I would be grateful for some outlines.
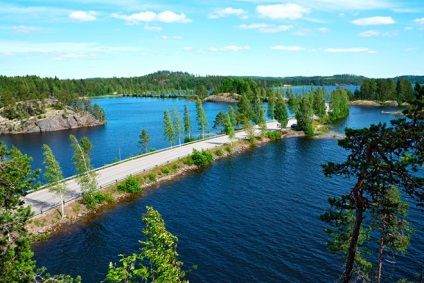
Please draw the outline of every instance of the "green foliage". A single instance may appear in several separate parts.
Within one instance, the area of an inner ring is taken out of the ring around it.
[[[86,197],[83,199],[87,200],[87,205],[92,207],[92,195],[98,186],[97,179],[96,181],[97,173],[93,169],[91,165],[90,152],[93,147],[91,143],[87,137],[83,137],[79,143],[75,136],[71,135],[69,137],[74,151],[73,156],[74,165],[75,165],[77,173],[77,182],[80,186],[82,191]]]
[[[44,176],[49,186],[49,191],[54,193],[58,195],[61,199],[61,212],[63,218],[64,216],[64,197],[68,189],[63,178],[62,170],[51,149],[48,145],[44,144],[43,147],[44,151],[43,156],[44,154],[44,159],[43,163],[45,166],[45,171]]]
[[[325,94],[325,90],[319,87],[314,92],[310,94],[313,99],[312,105],[313,111],[314,114],[321,118],[323,118],[326,114]]]
[[[101,204],[107,201],[109,204],[110,200],[110,197],[107,198],[105,194],[104,194],[100,191],[96,191],[90,194],[87,193],[83,195],[83,202],[89,210],[93,210],[98,206],[96,205]]]
[[[281,126],[281,128],[285,128],[287,126],[289,118],[288,117],[288,113],[287,111],[286,104],[280,95],[277,97],[274,113],[274,118],[278,121]]]
[[[142,148],[142,153],[147,153],[148,151],[148,144],[150,141],[150,137],[145,129],[142,129],[141,134],[139,136],[138,146],[141,150]]]
[[[208,92],[207,88],[203,85],[199,85],[201,86],[196,87],[194,91],[196,96],[200,98],[201,99],[203,99],[207,97],[208,96]]]
[[[411,82],[403,78],[398,78],[396,82],[392,79],[367,79],[362,82],[360,90],[355,93],[354,99],[375,100],[379,101],[392,100],[396,100],[402,102],[409,101],[414,98],[414,94]]]
[[[173,107],[172,116],[172,124],[175,131],[175,139],[179,141],[179,144],[181,144],[181,138],[184,132],[184,125],[182,120],[176,107]]]
[[[117,190],[121,193],[125,193],[136,194],[140,193],[142,190],[141,186],[140,185],[140,179],[139,177],[130,175],[125,180],[125,181],[117,186]]]
[[[184,104],[184,132],[186,135],[186,139],[187,137],[189,138],[191,137],[191,133],[192,129],[191,120],[188,108],[186,104]],[[185,139],[184,142],[186,142]]]
[[[297,129],[301,131],[304,131],[306,135],[309,135],[313,134],[313,114],[308,97],[303,96],[300,99],[299,109],[295,116],[297,121]]]
[[[193,166],[194,164],[194,162],[191,155],[189,156],[188,156],[183,159],[183,163],[187,165],[188,166]]]
[[[224,112],[220,111],[216,116],[214,122],[212,123],[214,123],[212,128],[215,129],[219,128],[224,127],[226,116],[226,114]]]
[[[331,110],[329,115],[331,121],[337,120],[337,119],[345,117],[349,115],[349,100],[347,91],[344,89],[340,88],[335,90],[331,92],[330,97],[330,108]]]
[[[232,148],[231,146],[226,146],[225,149],[228,153],[231,153],[233,149]]]
[[[194,137],[192,136],[190,137],[188,136],[184,138],[184,143],[188,143],[198,140]]]
[[[271,131],[266,134],[266,137],[273,141],[280,140],[282,137],[282,132],[278,131]]]
[[[339,145],[350,152],[345,162],[336,164],[331,162],[323,165],[325,176],[337,175],[356,180],[347,194],[329,200],[331,207],[321,218],[333,228],[327,229],[333,237],[333,252],[342,252],[346,254],[346,260],[343,282],[350,282],[355,277],[365,277],[367,270],[362,268],[360,275],[356,273],[358,267],[370,265],[360,258],[361,251],[371,250],[375,245],[361,239],[361,234],[367,231],[376,229],[380,230],[379,253],[379,274],[381,274],[381,264],[383,260],[383,251],[388,248],[395,252],[404,252],[409,243],[409,239],[406,234],[410,232],[408,223],[404,220],[406,205],[394,187],[397,186],[409,195],[417,200],[419,206],[423,206],[424,198],[424,178],[417,173],[424,162],[424,122],[419,114],[422,110],[424,105],[424,92],[418,87],[411,110],[406,112],[410,119],[400,119],[392,121],[390,128],[384,124],[372,125],[368,128],[355,130],[346,128],[346,138],[339,141]]]
[[[29,206],[24,206],[20,198],[24,195],[26,190],[34,189],[34,181],[37,176],[38,172],[32,170],[30,166],[31,158],[21,153],[17,148],[13,147],[10,150],[0,141],[0,282],[29,282],[34,274],[35,262],[32,258],[33,254],[31,250],[32,235],[26,231],[25,224],[33,215]]]
[[[232,123],[230,114],[228,113],[226,113],[224,119],[224,132],[229,138],[231,143],[232,143],[232,139],[234,139],[235,135],[235,131],[234,126]]]
[[[239,100],[237,104],[237,109],[236,113],[237,121],[238,124],[243,124],[245,119],[251,120],[254,118],[255,114],[251,106],[251,104],[248,95],[245,93],[243,93]]]
[[[149,174],[148,175],[148,179],[150,182],[154,182],[158,179],[156,179],[156,174],[152,173],[151,173]]]
[[[202,102],[199,97],[197,97],[196,102],[196,112],[197,114],[196,119],[198,123],[198,129],[201,133],[201,137],[204,138],[204,134],[208,129],[208,124],[207,117],[204,111],[202,104]]]
[[[166,141],[167,139],[170,143],[171,148],[173,144],[174,144],[175,138],[175,129],[171,120],[169,112],[166,108],[164,111],[164,126],[163,131],[164,129],[164,136]]]
[[[162,173],[166,174],[167,176],[170,172],[170,169],[167,167],[166,167],[162,169]]]
[[[223,155],[223,150],[222,149],[218,149],[215,151],[215,155],[220,157],[221,156]]]
[[[148,211],[143,215],[142,219],[146,226],[142,229],[147,240],[139,242],[142,246],[139,254],[134,254],[127,257],[120,255],[120,267],[116,264],[110,263],[108,273],[106,278],[106,282],[146,282],[171,283],[188,282],[185,278],[185,272],[180,269],[184,263],[178,260],[178,254],[176,250],[178,241],[178,238],[166,230],[165,223],[159,212],[150,207],[146,207]]]
[[[266,94],[267,92],[267,99],[268,103],[267,116],[272,120],[273,120],[275,116],[275,112],[276,98],[275,92],[270,89],[267,89]]]
[[[201,167],[211,163],[213,161],[213,157],[211,153],[204,151],[206,150],[199,151],[195,149],[193,149],[193,154],[192,152],[191,158],[193,161],[194,165]]]

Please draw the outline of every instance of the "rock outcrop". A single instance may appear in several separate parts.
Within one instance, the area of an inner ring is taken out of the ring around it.
[[[95,118],[93,115],[86,111],[76,112],[68,108],[64,110],[49,110],[40,117],[33,116],[27,119],[19,120],[18,119],[10,120],[4,118],[0,116],[0,134],[17,134],[41,132],[57,131],[62,130],[103,125],[104,123]]]
[[[235,103],[239,101],[240,95],[236,93],[219,93],[221,94],[214,95],[210,95],[203,99],[203,101],[214,102],[222,102]]]

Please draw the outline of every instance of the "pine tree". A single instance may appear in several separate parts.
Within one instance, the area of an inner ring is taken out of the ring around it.
[[[137,137],[139,137],[138,146],[142,151],[143,153],[147,153],[148,151],[148,144],[150,141],[150,137],[145,129],[142,129],[141,134]]]
[[[287,126],[288,122],[288,114],[286,106],[286,104],[281,96],[278,96],[275,107],[274,116],[275,118],[281,126],[283,128],[285,128]]]
[[[275,111],[276,99],[275,92],[270,89],[267,90],[268,103],[267,116],[272,120],[274,119],[275,115]]]
[[[297,128],[302,131],[304,131],[306,135],[310,135],[313,134],[313,114],[312,109],[310,105],[308,97],[303,96],[300,99],[299,109],[295,116],[297,121]]]
[[[43,144],[44,154],[44,160],[43,164],[45,164],[45,171],[44,176],[49,186],[49,191],[55,193],[60,197],[61,201],[61,211],[62,219],[65,215],[64,210],[64,198],[68,190],[64,180],[62,170],[51,149],[47,144]]]
[[[231,118],[229,113],[227,113],[226,115],[225,113],[224,127],[224,131],[227,136],[228,134],[229,140],[230,138],[230,142],[232,145],[232,140],[235,136],[235,132],[234,125],[232,123]]]

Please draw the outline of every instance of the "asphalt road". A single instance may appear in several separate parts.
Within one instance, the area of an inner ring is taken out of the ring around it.
[[[224,135],[213,138],[170,148],[135,158],[123,161],[119,163],[97,169],[97,179],[99,187],[104,187],[124,179],[130,175],[134,175],[139,173],[174,161],[192,154],[193,149],[202,150],[207,150],[230,143],[228,136]],[[25,203],[31,205],[33,211],[36,215],[59,205],[60,205],[60,198],[56,195],[47,189],[43,189],[29,194],[23,197]],[[75,179],[76,178],[72,178],[66,181],[66,185],[69,191],[65,198],[65,202],[69,201],[81,196],[81,190]],[[267,126],[269,130],[275,130],[279,129],[277,122],[268,122]],[[238,140],[246,138],[246,133],[243,131],[238,131],[234,140]],[[295,122],[292,118],[287,125],[289,127]]]

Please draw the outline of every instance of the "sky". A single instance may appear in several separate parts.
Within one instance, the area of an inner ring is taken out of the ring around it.
[[[153,1],[125,0],[27,0],[0,1],[0,75],[10,76],[35,75],[42,77],[74,78],[121,77],[141,76],[161,70],[182,71],[197,75],[270,76],[277,77],[346,74],[362,75],[374,78],[384,78],[402,75],[424,75],[424,0],[296,0],[292,1],[234,0],[157,0]]]

